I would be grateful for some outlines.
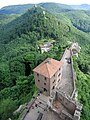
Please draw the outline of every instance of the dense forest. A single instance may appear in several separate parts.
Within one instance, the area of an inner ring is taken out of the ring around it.
[[[76,5],[69,5],[57,3],[50,2],[46,2],[44,3],[34,4],[30,4],[16,5],[12,5],[4,7],[0,9],[0,14],[20,14],[25,12],[29,9],[33,7],[35,5],[42,7],[48,10],[56,13],[65,12],[73,10],[90,10],[90,5],[86,4]]]
[[[66,47],[70,46],[71,41],[72,42],[78,42],[81,47],[81,51],[78,58],[75,57],[73,58],[74,62],[74,67],[76,72],[77,78],[76,82],[78,94],[78,98],[83,105],[82,115],[81,116],[81,120],[89,120],[90,116],[89,111],[90,113],[90,32],[90,19],[89,21],[90,16],[90,12],[88,11],[82,11],[74,10],[70,9],[66,6],[63,7],[59,6],[57,8],[57,4],[54,4],[55,8],[53,13],[52,8],[53,4],[50,4],[46,5],[40,4],[45,8],[38,7],[34,7],[21,14],[1,14],[0,17],[0,120],[5,120],[9,118],[9,117],[13,119],[13,120],[18,119],[19,113],[17,116],[13,116],[13,112],[19,107],[19,105],[29,102],[33,95],[37,90],[35,86],[33,72],[33,68],[35,67],[48,57],[51,57],[60,60],[61,57]],[[53,41],[51,40],[55,40],[53,47],[50,52],[46,53],[46,52],[42,54],[40,49],[38,49],[38,42],[43,41],[44,44],[44,42]]]

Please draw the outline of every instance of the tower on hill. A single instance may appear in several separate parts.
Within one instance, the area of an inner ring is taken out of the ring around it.
[[[61,82],[62,68],[63,62],[58,61],[51,58],[47,58],[46,60],[39,65],[33,70],[34,72],[35,83],[40,92],[41,92],[46,95],[49,96],[50,96],[53,90],[55,90],[55,89],[60,82]]]

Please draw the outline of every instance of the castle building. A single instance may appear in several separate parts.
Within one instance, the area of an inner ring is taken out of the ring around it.
[[[38,49],[40,47],[42,53],[47,52],[49,52],[53,46],[52,43],[48,42],[50,43],[40,44],[39,45]]]
[[[61,81],[62,72],[62,68],[63,62],[55,60],[51,58],[47,58],[46,60],[39,65],[33,70],[34,72],[35,83],[40,92],[41,92],[47,96],[50,96],[53,90],[55,90],[55,89],[57,86]]]
[[[72,59],[72,55],[77,53],[77,51],[79,51],[77,44],[75,43],[76,44],[72,44],[72,46],[70,49],[66,49],[63,56],[62,57],[61,61],[58,61],[51,58],[48,58],[39,65],[33,70],[34,72],[35,83],[38,89],[41,93],[42,94],[38,94],[31,102],[26,105],[26,109],[27,108],[21,119],[22,120],[60,120],[80,120],[81,111],[83,106],[83,105],[78,102],[77,99],[75,100],[74,96],[76,96],[76,90],[74,74],[73,64]],[[71,61],[70,63],[66,60],[71,59]]]
[[[74,55],[80,52],[81,47],[80,47],[78,43],[73,43],[71,46],[71,50],[73,55]]]

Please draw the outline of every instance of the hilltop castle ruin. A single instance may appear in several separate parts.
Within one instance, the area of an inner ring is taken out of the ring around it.
[[[70,48],[65,50],[65,51],[60,61],[55,60],[51,58],[48,58],[39,65],[33,70],[34,72],[35,83],[37,87],[39,92],[37,97],[32,100],[27,106],[27,109],[26,114],[23,115],[22,120],[60,120],[80,120],[80,116],[82,108],[82,103],[81,105],[78,101],[74,99],[75,97],[76,90],[75,81],[75,73],[74,73],[72,57],[73,53],[76,54],[77,50],[80,50],[76,43]],[[75,49],[76,46],[76,51]],[[74,48],[72,47],[74,46]]]

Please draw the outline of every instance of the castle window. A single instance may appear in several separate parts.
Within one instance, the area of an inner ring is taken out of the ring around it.
[[[61,68],[58,69],[61,70]]]
[[[38,76],[39,76],[38,72],[37,75]]]
[[[55,89],[55,87],[54,85],[52,89]]]
[[[37,81],[40,82],[40,80]]]
[[[46,83],[43,84],[46,85]]]
[[[59,73],[58,77],[62,74],[60,73]]]
[[[55,80],[52,82],[55,83]]]
[[[47,92],[47,89],[45,87],[44,90],[45,91]]]
[[[55,73],[54,76],[55,78]]]
[[[45,79],[46,80],[47,80],[46,76]]]
[[[60,82],[60,79],[57,81]]]

